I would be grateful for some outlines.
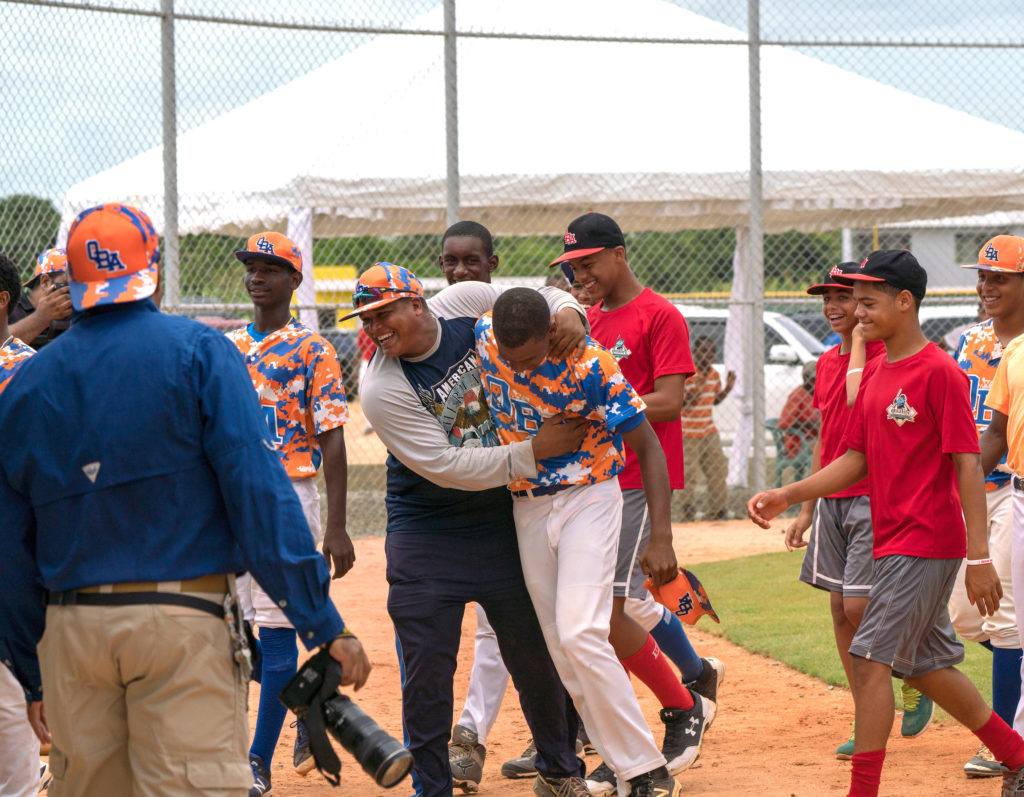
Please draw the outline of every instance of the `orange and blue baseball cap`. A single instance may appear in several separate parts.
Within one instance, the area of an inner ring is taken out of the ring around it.
[[[600,213],[590,212],[573,220],[568,226],[563,236],[563,254],[550,263],[549,267],[574,259],[585,257],[605,249],[625,245],[625,240],[622,232],[617,223],[610,217]]]
[[[34,283],[39,277],[45,274],[53,274],[62,273],[67,270],[67,259],[66,250],[62,248],[52,248],[40,253],[37,257],[36,266],[30,279],[23,283],[23,287],[27,287]]]
[[[98,306],[136,301],[150,297],[156,290],[158,282],[159,243],[157,234],[151,220],[143,211],[127,205],[114,203],[102,205],[85,210],[74,220],[69,230],[66,250],[71,301],[75,310],[83,310]]]
[[[831,267],[822,281],[807,288],[806,293],[810,295],[822,295],[828,288],[836,288],[848,290],[853,290],[850,284],[837,281],[836,277],[841,277],[846,273],[856,270],[859,266],[859,263],[855,261],[847,261]]]
[[[285,236],[279,233],[271,231],[265,231],[249,237],[245,249],[236,251],[235,255],[244,265],[251,260],[261,260],[289,267],[298,272],[302,273],[302,254],[300,249],[295,243]]]
[[[409,270],[388,262],[378,262],[368,269],[358,278],[353,296],[353,311],[344,316],[343,320],[401,299],[412,298],[423,298],[423,287],[421,281]]]
[[[988,241],[979,251],[977,264],[968,264],[960,266],[963,268],[1011,273],[1024,273],[1024,238],[1012,235],[998,235]]]

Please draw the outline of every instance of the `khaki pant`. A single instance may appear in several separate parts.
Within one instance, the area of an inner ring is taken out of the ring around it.
[[[728,472],[728,463],[722,451],[719,433],[715,431],[701,438],[683,437],[686,485],[682,491],[682,503],[685,511],[693,512],[695,497],[695,490],[693,486],[696,482],[695,476],[699,472],[703,473],[707,492],[707,508],[709,516],[725,513],[727,501],[727,491],[726,480]]]
[[[39,645],[46,713],[53,740],[50,762],[54,779],[49,791],[51,797],[194,795],[244,797],[253,783],[248,762],[247,686],[233,660],[227,625],[223,619],[188,607],[142,605],[138,606],[51,606],[47,608],[45,633]]]

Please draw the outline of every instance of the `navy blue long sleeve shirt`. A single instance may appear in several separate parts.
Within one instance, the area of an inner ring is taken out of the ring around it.
[[[243,360],[225,336],[191,320],[160,314],[149,300],[100,308],[77,315],[70,330],[23,365],[0,398],[0,580],[0,660],[11,668],[31,699],[41,699],[41,686],[36,649],[45,621],[44,590],[59,591],[106,583],[177,580],[248,570],[290,618],[307,648],[330,641],[344,626],[328,595],[329,569],[314,545],[299,501],[272,445]]]

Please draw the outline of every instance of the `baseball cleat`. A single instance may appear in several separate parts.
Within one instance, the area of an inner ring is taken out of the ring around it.
[[[315,768],[316,764],[309,746],[308,735],[305,727],[301,720],[296,719],[289,727],[296,727],[296,736],[293,753],[293,766],[296,773],[302,776],[306,775]]]
[[[453,786],[461,789],[465,793],[474,793],[479,791],[479,785],[482,778],[482,769],[486,755],[485,747],[479,743],[477,733],[459,725],[455,725],[449,747],[449,761],[452,774]]]
[[[593,755],[597,753],[596,747],[592,743],[586,731],[585,727],[580,723],[577,739],[577,754],[581,754],[587,756]]]
[[[507,778],[517,778],[535,776],[537,772],[535,761],[536,753],[536,747],[533,740],[531,739],[528,746],[519,757],[506,761],[502,766],[500,771],[503,776]]]
[[[685,684],[690,690],[703,696],[717,707],[719,687],[725,682],[725,667],[722,661],[713,657],[701,658],[703,669],[700,676],[693,681]],[[710,727],[711,720],[707,723]]]
[[[699,760],[704,733],[714,716],[715,710],[714,704],[702,695],[693,692],[694,706],[690,709],[667,708],[660,711],[660,717],[666,728],[661,752],[665,756],[667,771],[675,777]]]
[[[927,730],[934,714],[935,705],[932,700],[904,682],[901,687],[904,710],[901,727],[901,736],[908,738],[919,736]]]
[[[583,778],[577,777],[555,778],[546,778],[538,773],[533,784],[533,792],[538,797],[592,797],[592,793],[588,788]]]
[[[674,797],[676,793],[676,781],[667,771],[665,767],[661,767],[656,770],[644,774],[630,780],[630,788],[629,797]]]
[[[614,773],[606,763],[603,762],[590,773],[586,778],[586,784],[594,797],[608,797],[617,793],[617,779]]]
[[[982,745],[976,754],[963,767],[966,777],[971,778],[982,778],[1000,776],[1002,768],[1001,764],[995,760],[993,755],[986,746]]]
[[[1001,793],[1002,797],[1024,797],[1024,768],[1015,770],[1009,770],[1008,768],[1001,766],[1001,771],[1003,779]]]
[[[254,782],[253,786],[248,790],[249,797],[270,797],[272,790],[270,776],[268,770],[260,756],[251,756],[249,761],[252,772]]]

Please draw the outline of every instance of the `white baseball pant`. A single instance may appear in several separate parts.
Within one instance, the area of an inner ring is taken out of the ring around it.
[[[35,797],[39,790],[40,782],[40,743],[28,721],[26,696],[23,689],[7,666],[0,663],[0,794],[4,797]]]
[[[619,796],[626,797],[629,779],[666,764],[638,705],[627,673],[615,655],[608,638],[622,501],[617,479],[613,478],[596,484],[575,486],[547,496],[514,498],[513,505],[519,547],[526,584],[554,664],[581,717],[598,752],[619,777]]]

